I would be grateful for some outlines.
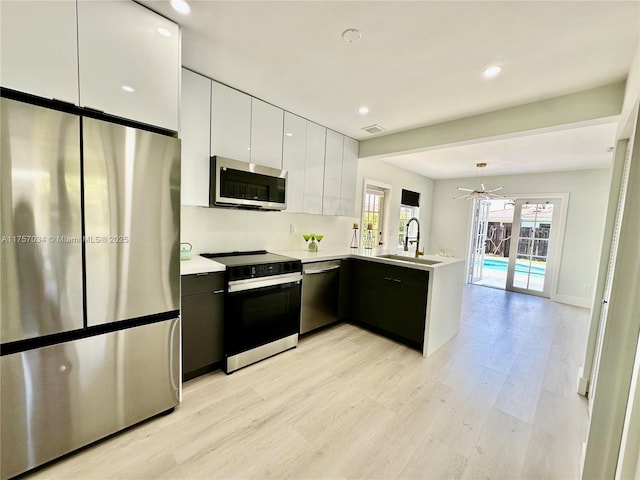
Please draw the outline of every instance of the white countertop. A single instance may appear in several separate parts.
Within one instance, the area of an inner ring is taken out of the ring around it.
[[[346,249],[311,252],[305,249],[297,250],[274,251],[273,253],[299,259],[304,263],[347,258],[351,257],[352,253],[351,249],[347,248]]]
[[[464,260],[453,257],[447,257],[436,255],[421,255],[418,260],[415,260],[413,252],[407,252],[392,250],[366,249],[362,248],[354,249],[346,248],[339,250],[333,250],[314,252],[310,252],[307,250],[298,250],[276,251],[274,253],[283,255],[298,259],[305,263],[329,260],[334,260],[348,258],[361,258],[387,264],[422,270],[432,271],[445,266],[455,263],[461,262]],[[387,258],[383,258],[384,255],[391,255],[407,257],[407,260]],[[424,260],[434,262],[438,262],[430,265],[419,261]]]
[[[359,258],[387,264],[422,270],[433,271],[445,266],[463,261],[462,259],[451,257],[445,257],[437,255],[422,255],[416,262],[412,252],[406,252],[390,250],[366,249],[362,248],[356,249],[345,248],[345,249],[314,252],[302,249],[296,250],[274,251],[274,253],[298,259],[305,263],[352,258]],[[186,275],[211,272],[223,272],[227,268],[222,264],[205,258],[195,254],[190,260],[184,260],[180,261],[181,275]],[[408,258],[405,260],[399,259],[383,258],[382,255],[394,255]],[[438,262],[430,265],[420,262],[420,260]]]
[[[195,254],[190,260],[180,260],[180,271],[181,275],[186,275],[202,273],[222,272],[226,270],[226,266],[222,264]]]

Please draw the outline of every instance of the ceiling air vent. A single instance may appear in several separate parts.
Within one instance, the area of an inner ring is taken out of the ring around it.
[[[385,131],[385,129],[377,124],[376,124],[371,125],[366,127],[361,128],[371,134],[376,134]]]

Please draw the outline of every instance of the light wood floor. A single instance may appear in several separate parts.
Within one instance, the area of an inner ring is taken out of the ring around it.
[[[581,447],[587,427],[587,402],[575,393],[578,364],[584,350],[588,311],[538,298],[470,285],[465,291],[461,333],[429,359],[408,348],[348,324],[341,324],[303,339],[297,348],[227,376],[218,371],[191,381],[184,386],[184,401],[173,414],[150,421],[36,472],[31,478],[91,479],[95,478],[153,479],[272,478],[426,478],[497,478],[578,479]]]

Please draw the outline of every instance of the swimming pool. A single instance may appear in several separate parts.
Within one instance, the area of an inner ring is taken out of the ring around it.
[[[507,272],[508,264],[508,258],[485,257],[483,264],[483,268],[503,272]],[[533,265],[531,267],[531,275],[537,275],[544,276],[547,268],[539,266]],[[527,265],[516,263],[516,267],[515,272],[526,273],[528,272]]]

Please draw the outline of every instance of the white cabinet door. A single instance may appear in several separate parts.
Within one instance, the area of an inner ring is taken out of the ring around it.
[[[78,26],[80,101],[81,105],[133,120],[177,131],[179,122],[178,106],[180,93],[179,88],[181,65],[179,28],[176,24],[133,2],[127,1],[78,1]],[[167,37],[157,33],[160,26],[171,35]]]
[[[251,100],[252,107],[251,120],[251,162],[257,164],[282,170],[283,137],[283,110],[253,97]]]
[[[0,84],[5,87],[47,98],[54,98],[75,104],[79,103],[78,90],[78,69],[76,3],[72,0],[50,2],[21,0],[23,1],[0,1]]]
[[[211,98],[211,156],[219,156],[237,160],[250,162],[251,97],[250,96],[214,81],[213,80]]]
[[[356,217],[356,196],[359,142],[349,137],[344,137],[344,143],[342,165],[342,171],[341,194],[339,215]]]
[[[209,206],[210,150],[210,128],[211,80],[188,70],[183,68],[182,73],[181,120],[181,205]]]
[[[326,128],[312,122],[307,121],[307,129],[305,155],[305,176],[304,199],[304,213],[317,214],[322,214],[324,166],[326,132]]]
[[[344,136],[332,130],[327,130],[325,155],[324,172],[323,204],[322,211],[323,215],[338,215],[340,210],[341,196],[341,186],[343,151]]]
[[[301,213],[304,212],[305,161],[307,121],[302,118],[285,111],[284,116],[283,168],[288,172],[287,187],[286,193],[287,197],[287,212]]]

